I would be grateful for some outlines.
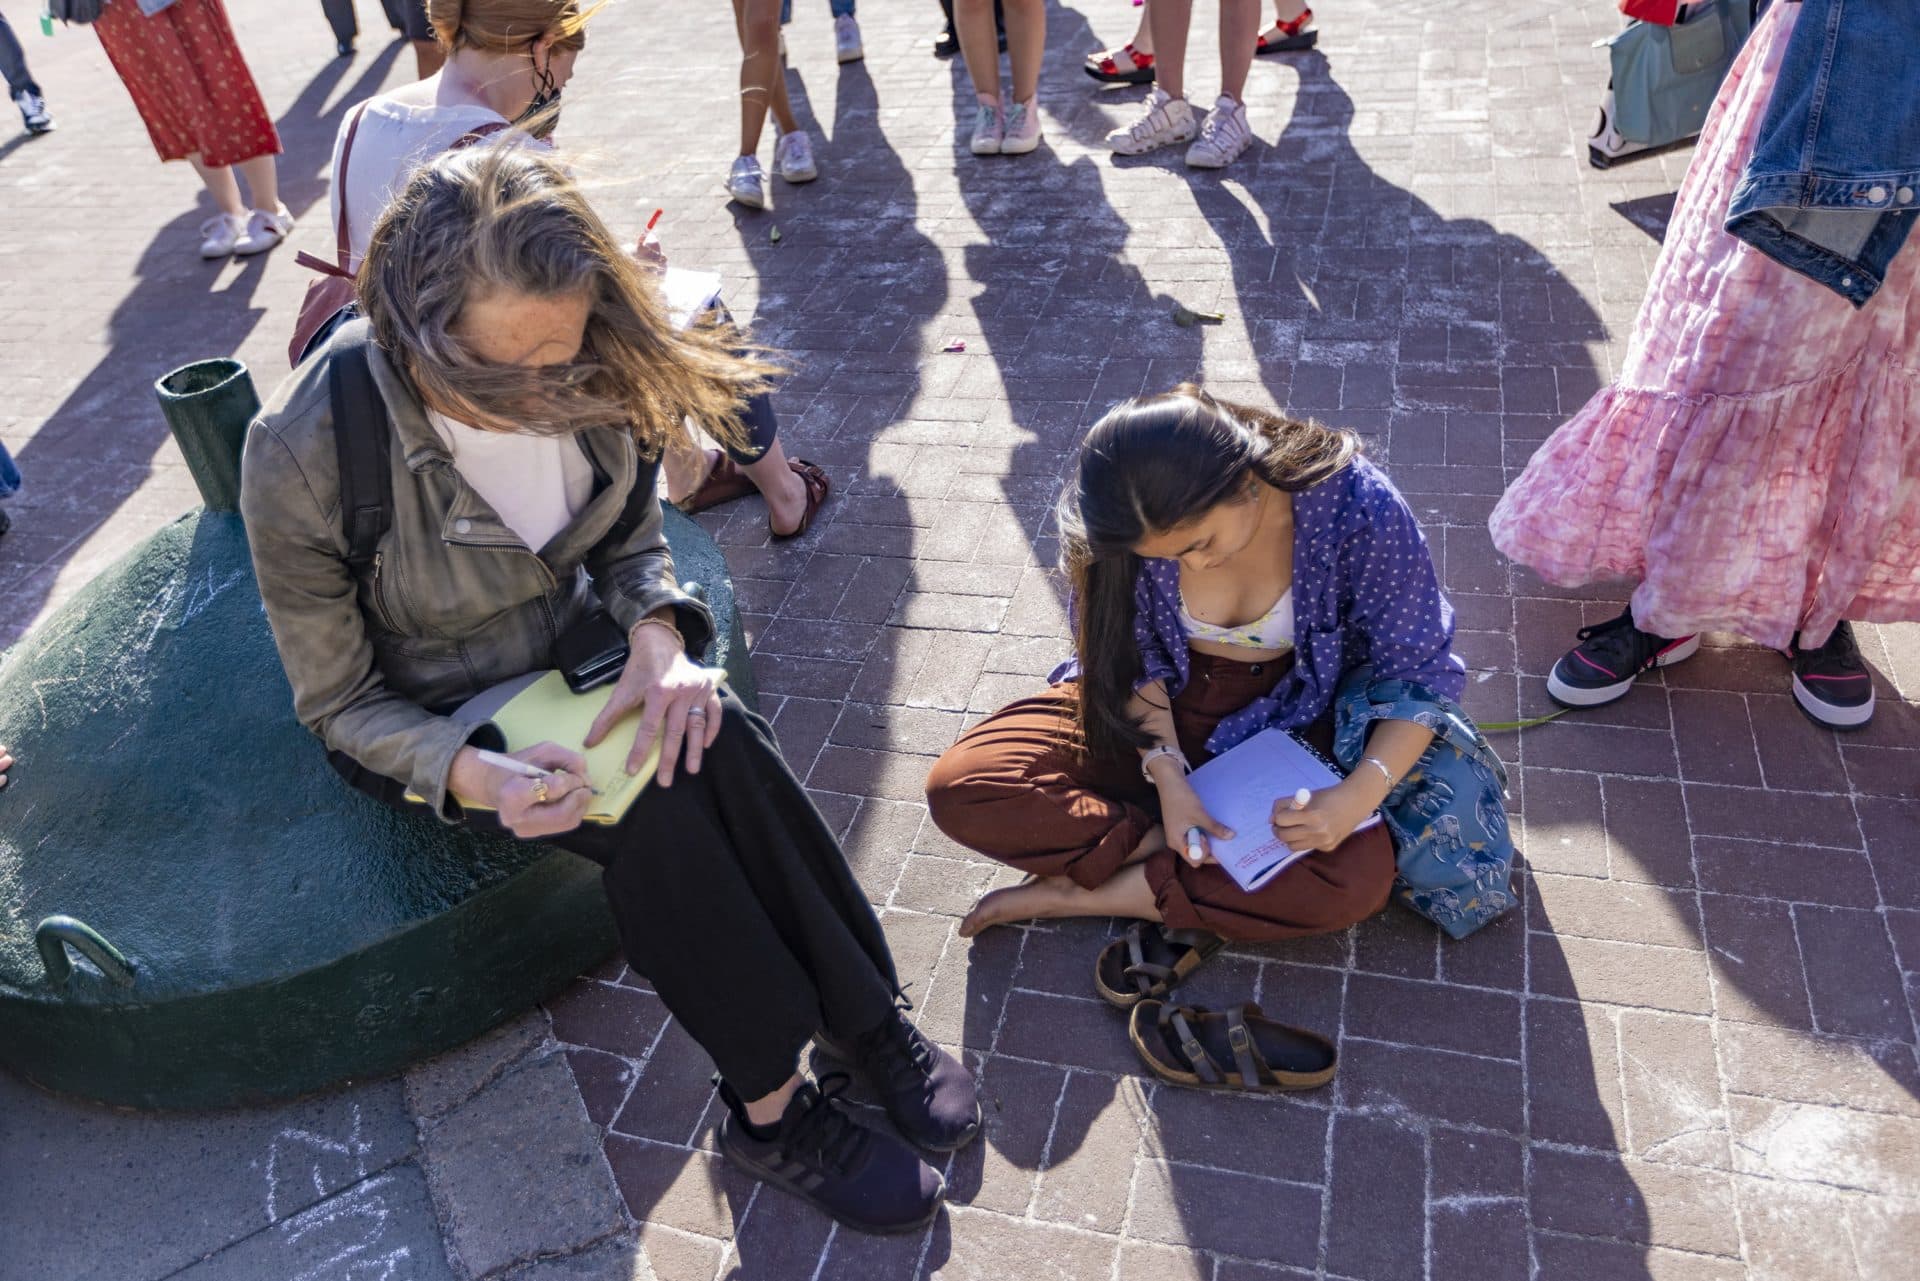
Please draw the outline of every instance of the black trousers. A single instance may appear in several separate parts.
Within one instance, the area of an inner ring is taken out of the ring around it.
[[[892,1016],[899,982],[880,924],[825,822],[783,759],[767,723],[723,689],[723,725],[697,776],[677,770],[672,787],[649,786],[618,826],[584,825],[549,842],[598,862],[625,954],[739,1094],[749,1100],[769,1094],[790,1079],[808,1040],[822,1027],[839,1040],[850,1040]],[[402,799],[405,788],[334,753],[333,763],[357,788],[397,808],[420,811]],[[471,813],[465,822],[477,830],[502,830],[491,813]]]

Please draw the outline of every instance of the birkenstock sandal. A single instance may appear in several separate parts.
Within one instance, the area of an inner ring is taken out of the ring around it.
[[[722,451],[714,451],[718,456],[699,488],[680,504],[682,510],[690,514],[705,510],[745,496],[753,492],[755,488],[751,480],[731,457]]]
[[[1169,929],[1158,923],[1141,922],[1130,927],[1126,933],[1103,948],[1096,961],[1094,982],[1097,993],[1110,1004],[1123,1009],[1134,1007],[1142,999],[1163,997],[1226,945],[1226,939],[1200,929]]]
[[[822,468],[806,460],[789,459],[789,466],[801,479],[806,492],[805,507],[800,521],[794,529],[784,533],[774,529],[769,518],[769,534],[774,541],[783,541],[798,538],[805,534],[830,492],[830,480]]]
[[[1313,1032],[1267,1019],[1256,1003],[1241,1003],[1224,1013],[1148,999],[1135,1005],[1130,1019],[1129,1036],[1146,1066],[1156,1077],[1171,1084],[1202,1090],[1267,1094],[1313,1089],[1330,1082],[1337,1069],[1337,1050],[1329,1040]],[[1233,1069],[1222,1068],[1222,1061],[1231,1061]]]

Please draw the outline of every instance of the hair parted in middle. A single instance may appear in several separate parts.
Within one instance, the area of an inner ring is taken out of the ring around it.
[[[730,324],[676,327],[651,274],[615,241],[566,170],[542,147],[508,132],[496,141],[443,154],[418,170],[378,219],[357,278],[357,292],[378,344],[402,366],[426,402],[458,420],[482,429],[563,434],[594,426],[627,429],[649,457],[684,445],[686,418],[727,445],[745,443],[740,414],[748,398],[766,389],[773,365],[743,350],[741,334]],[[537,367],[488,363],[470,352],[453,331],[466,303],[500,290],[547,297],[585,292],[592,306],[580,355],[568,365]]]
[[[1126,707],[1143,670],[1135,638],[1135,585],[1143,560],[1133,549],[1146,538],[1178,528],[1224,503],[1249,501],[1251,478],[1288,493],[1310,488],[1341,472],[1361,450],[1354,433],[1218,399],[1191,383],[1165,394],[1125,401],[1113,408],[1090,430],[1079,449],[1077,469],[1059,506],[1063,569],[1075,599],[1075,645],[1082,672],[1079,682],[1079,726],[1089,751],[1101,757],[1123,757],[1149,740]]]

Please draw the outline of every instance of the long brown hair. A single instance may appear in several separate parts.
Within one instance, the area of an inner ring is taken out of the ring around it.
[[[468,47],[495,53],[514,52],[549,33],[555,34],[555,48],[577,51],[584,47],[586,23],[606,0],[583,9],[579,0],[428,0],[428,19],[440,43],[450,51]]]
[[[449,416],[482,429],[562,434],[594,426],[626,427],[648,455],[656,456],[686,437],[682,421],[690,418],[723,443],[742,444],[741,411],[749,397],[765,389],[771,365],[741,351],[742,338],[730,325],[679,329],[668,316],[654,279],[617,243],[564,169],[542,148],[506,133],[499,142],[446,153],[417,171],[376,223],[356,286],[378,343],[402,365],[425,401]],[[592,307],[580,356],[565,366],[530,367],[487,363],[469,351],[452,330],[468,300],[499,290],[542,296],[588,293]]]
[[[1143,671],[1135,638],[1135,585],[1142,563],[1134,548],[1143,539],[1179,527],[1224,502],[1247,501],[1249,474],[1282,491],[1297,492],[1321,483],[1344,469],[1361,449],[1354,433],[1217,399],[1193,384],[1183,384],[1168,394],[1124,401],[1106,414],[1081,443],[1075,479],[1061,502],[1062,565],[1075,599],[1075,644],[1080,666],[1078,722],[1090,753],[1119,758],[1148,743],[1148,737],[1126,708]]]

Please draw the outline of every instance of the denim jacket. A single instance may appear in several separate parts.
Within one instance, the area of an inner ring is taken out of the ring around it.
[[[1803,0],[1753,148],[1730,203],[1725,229],[1773,259],[1863,306],[1880,286],[1920,212],[1920,7],[1918,0]]]

